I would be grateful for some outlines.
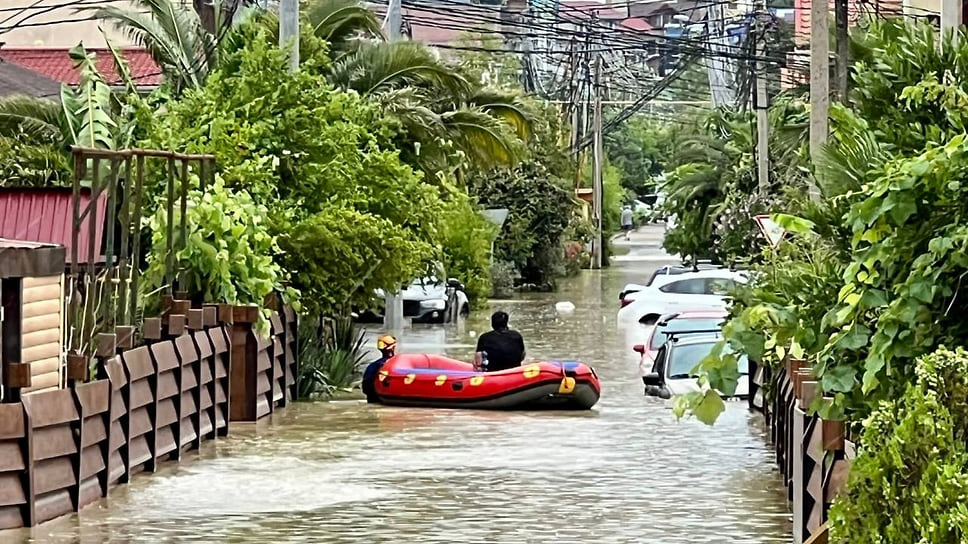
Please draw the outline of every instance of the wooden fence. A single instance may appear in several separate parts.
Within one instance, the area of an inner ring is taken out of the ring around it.
[[[776,456],[776,463],[786,485],[793,513],[793,543],[800,544],[814,536],[814,542],[824,541],[828,510],[833,500],[845,487],[851,461],[855,454],[855,446],[845,439],[845,426],[843,421],[824,420],[817,415],[808,413],[810,405],[820,393],[819,384],[812,377],[805,361],[788,359],[783,368],[773,374],[766,368],[754,366],[751,376],[751,391],[761,391],[768,383],[772,388],[770,399],[762,395],[763,400],[754,402],[751,394],[751,407],[766,416]]]
[[[269,337],[260,337],[253,329],[254,322],[232,321],[236,315],[245,316],[249,309],[209,307],[168,314],[163,323],[145,320],[145,345],[106,353],[97,359],[97,380],[86,382],[76,369],[67,389],[22,394],[19,401],[0,405],[0,529],[35,525],[75,511],[108,494],[115,485],[126,483],[138,472],[153,472],[161,462],[179,460],[185,451],[199,448],[202,441],[227,435],[231,420],[230,401],[239,398],[249,403],[256,414],[268,413],[294,398],[297,368],[295,343],[296,317],[288,308],[271,316]],[[244,369],[260,369],[256,377],[267,381],[235,384],[233,364],[239,359]],[[263,392],[259,398],[237,394],[236,386]],[[101,342],[102,354],[109,343]]]

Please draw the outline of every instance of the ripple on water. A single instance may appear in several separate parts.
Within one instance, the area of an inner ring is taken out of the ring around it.
[[[37,542],[304,542],[539,543],[597,542],[610,543],[788,542],[790,529],[784,489],[776,473],[761,422],[739,403],[731,403],[718,424],[710,428],[691,420],[676,422],[667,401],[644,398],[630,346],[641,339],[645,329],[617,329],[615,295],[624,283],[645,274],[615,268],[601,275],[589,273],[566,283],[560,295],[529,295],[513,302],[491,302],[511,313],[512,325],[525,335],[529,357],[585,360],[594,366],[605,383],[601,402],[593,411],[578,413],[503,413],[362,406],[358,403],[297,404],[276,417],[272,425],[233,425],[231,437],[204,446],[198,458],[162,468],[155,476],[139,476],[94,507],[31,531],[0,533],[3,541],[32,538]],[[401,347],[424,350],[433,345],[453,356],[469,357],[474,344],[473,334],[487,329],[488,311],[479,311],[463,327],[418,327],[401,337]],[[576,309],[563,317],[554,310],[557,300],[574,301]]]

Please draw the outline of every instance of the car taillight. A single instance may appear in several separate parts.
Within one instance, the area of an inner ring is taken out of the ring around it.
[[[622,299],[620,303],[620,307],[623,308],[632,303],[633,301],[634,300],[626,299]]]

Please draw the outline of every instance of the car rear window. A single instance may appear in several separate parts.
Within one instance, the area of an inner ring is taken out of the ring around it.
[[[714,330],[719,330],[724,322],[724,318],[683,318],[679,319],[673,319],[663,326],[657,326],[650,343],[650,349],[657,350],[666,343],[668,336],[663,332],[680,332],[690,330],[701,330],[705,331]]]
[[[716,342],[702,343],[679,345],[672,351],[672,359],[669,363],[668,373],[669,379],[678,379],[691,377],[693,371],[705,357],[709,355],[716,344]],[[741,355],[737,362],[737,370],[741,376],[749,374],[749,363],[746,355]]]
[[[672,359],[669,364],[668,375],[669,379],[676,379],[687,378],[691,376],[693,370],[705,357],[709,355],[715,345],[715,341],[710,343],[701,343],[676,346],[672,352]]]

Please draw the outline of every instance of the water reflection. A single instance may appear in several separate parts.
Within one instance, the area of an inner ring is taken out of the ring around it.
[[[256,425],[233,424],[230,438],[206,444],[200,454],[115,490],[110,498],[80,513],[30,531],[0,532],[0,539],[45,542],[302,542],[355,543],[360,542],[487,543],[630,542],[789,542],[789,525],[783,488],[774,470],[760,422],[739,403],[730,403],[719,424],[711,429],[691,420],[676,423],[668,401],[644,397],[631,346],[644,340],[645,327],[616,328],[617,292],[625,282],[646,274],[630,268],[585,274],[564,284],[560,294],[532,294],[515,301],[494,301],[459,326],[413,326],[400,336],[402,352],[434,351],[469,360],[479,334],[489,329],[489,312],[500,307],[511,314],[511,325],[524,334],[529,358],[582,359],[595,367],[604,382],[601,403],[589,412],[552,413],[484,412],[367,406],[355,401],[297,405]],[[554,305],[564,299],[576,304],[573,312],[559,313]]]

